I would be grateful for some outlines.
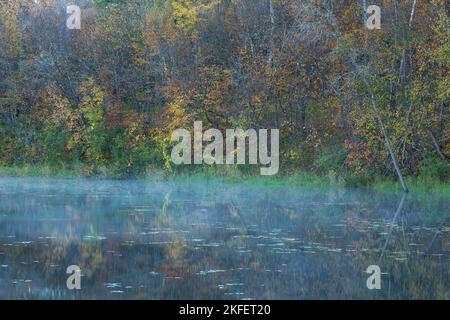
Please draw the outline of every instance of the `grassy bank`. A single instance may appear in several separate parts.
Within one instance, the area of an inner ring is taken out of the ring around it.
[[[73,168],[60,167],[42,166],[24,165],[26,166],[20,166],[4,167],[0,166],[0,176],[21,177],[65,177],[69,178],[72,177],[82,177],[83,175],[81,171],[76,170]]]
[[[280,175],[272,177],[256,176],[238,177],[230,176],[230,177],[201,174],[196,174],[190,175],[186,174],[178,175],[174,175],[172,179],[183,181],[222,181],[230,183],[240,183],[244,185],[249,185],[271,187],[303,187],[326,188],[334,187],[347,188],[364,188],[371,189],[382,192],[394,193],[403,193],[400,183],[396,180],[379,177],[369,184],[361,184],[349,183],[343,180],[337,181],[329,177],[305,173],[298,173],[290,175]],[[425,180],[417,177],[409,177],[405,179],[411,193],[422,193],[426,192],[446,194],[450,195],[450,183],[428,179]]]
[[[195,172],[175,173],[171,173],[156,169],[149,169],[143,174],[136,176],[125,176],[107,168],[100,168],[95,175],[91,175],[85,167],[81,166],[65,166],[25,165],[27,166],[7,167],[0,167],[0,176],[17,177],[43,177],[76,178],[119,179],[149,179],[162,181],[166,180],[179,181],[218,181],[268,187],[305,186],[318,188],[339,187],[349,187],[370,188],[378,191],[391,192],[402,192],[401,186],[395,179],[382,177],[375,177],[368,183],[366,179],[360,181],[356,178],[349,179],[339,178],[333,175],[323,176],[307,173],[280,174],[275,176],[262,176],[251,174],[246,174],[239,172],[236,168],[230,167],[224,170],[220,170],[200,169]],[[450,194],[450,183],[429,178],[419,177],[407,177],[406,181],[411,192],[428,192]]]

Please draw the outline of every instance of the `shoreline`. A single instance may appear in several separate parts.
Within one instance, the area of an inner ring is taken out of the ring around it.
[[[83,168],[62,168],[47,166],[0,167],[0,177],[18,178],[23,177],[58,178],[63,179],[110,180],[123,181],[127,180],[172,181],[204,181],[270,187],[290,187],[338,188],[361,189],[388,192],[403,193],[401,185],[399,182],[393,179],[384,177],[377,177],[370,183],[366,183],[350,182],[334,176],[325,176],[309,173],[298,172],[290,174],[280,174],[276,176],[261,176],[241,173],[222,171],[177,173],[165,171],[160,169],[147,170],[146,174],[138,175],[122,176],[114,173],[113,171],[103,168],[99,174],[89,175],[84,174]],[[450,195],[450,182],[439,181],[417,177],[406,177],[406,181],[410,189],[410,193],[420,192],[439,193]]]

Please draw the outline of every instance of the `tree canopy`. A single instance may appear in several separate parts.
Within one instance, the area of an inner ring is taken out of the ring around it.
[[[445,0],[380,0],[374,1],[306,0],[126,0],[77,0],[82,10],[82,26],[80,30],[68,30],[66,25],[68,1],[3,0],[0,4],[0,166],[47,163],[52,165],[82,164],[86,174],[94,174],[103,166],[125,175],[139,174],[151,167],[176,170],[167,159],[171,145],[170,133],[178,127],[191,128],[193,121],[202,120],[205,128],[278,128],[281,133],[280,165],[284,174],[298,171],[337,176],[345,180],[359,179],[370,181],[374,175],[395,176],[395,168],[378,121],[383,123],[400,169],[405,175],[430,177],[445,180],[449,179],[450,136],[449,117],[449,62],[448,19]],[[366,29],[366,7],[370,3],[382,8],[382,25],[380,30]]]

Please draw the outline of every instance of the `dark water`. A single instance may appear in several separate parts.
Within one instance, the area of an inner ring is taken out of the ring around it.
[[[0,299],[304,299],[450,299],[450,201],[448,197],[429,194],[411,195],[404,199],[399,195],[347,189],[270,188],[203,182],[141,182],[68,180],[25,178],[0,178]],[[66,267],[77,264],[82,270],[81,290],[69,291],[66,286]],[[371,265],[380,265],[382,290],[368,290],[366,268]]]

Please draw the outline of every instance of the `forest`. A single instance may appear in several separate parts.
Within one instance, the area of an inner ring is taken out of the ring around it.
[[[171,133],[178,128],[192,128],[194,121],[202,121],[204,128],[280,129],[280,175],[288,176],[302,173],[325,177],[348,184],[368,184],[378,179],[416,178],[447,183],[450,177],[449,70],[449,22],[445,0],[95,0],[0,0],[0,168],[48,167],[53,172],[68,170],[87,176],[113,175],[121,178],[145,176],[160,171],[169,174],[223,171],[227,174],[243,176],[258,175],[259,166],[208,167],[202,166],[176,166],[170,161]],[[381,9],[381,29],[369,30],[366,26],[368,5],[378,5]],[[81,27],[78,31],[67,28],[67,6],[74,4],[81,8]]]

